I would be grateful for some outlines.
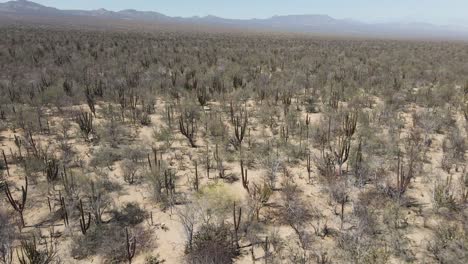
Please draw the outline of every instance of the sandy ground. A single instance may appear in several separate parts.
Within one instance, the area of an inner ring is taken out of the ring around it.
[[[156,239],[154,250],[147,252],[138,251],[133,263],[144,263],[145,256],[158,254],[169,264],[183,262],[185,239],[184,230],[176,215],[170,211],[162,212],[151,196],[146,183],[131,185],[124,182],[118,162],[112,171],[106,171],[111,181],[118,184],[122,187],[122,191],[110,193],[115,206],[118,207],[128,202],[135,202],[152,214],[156,226],[147,227],[153,231],[153,235]],[[435,177],[442,177],[446,174],[439,166],[442,155],[442,144],[443,136],[433,134],[433,143],[427,155],[428,159],[424,166],[427,174],[416,178],[412,183],[407,195],[415,200],[420,206],[420,212],[413,208],[405,209],[408,221],[407,235],[410,240],[411,248],[416,255],[417,259],[421,260],[425,258],[425,245],[439,219],[434,214],[431,196],[431,190]],[[89,259],[75,260],[70,256],[69,249],[71,241],[70,229],[66,231],[61,220],[50,223],[50,215],[46,195],[48,186],[43,177],[38,177],[37,182],[31,182],[25,215],[27,227],[22,232],[28,232],[39,229],[43,236],[48,236],[52,226],[55,231],[63,234],[58,240],[59,257],[66,263],[101,263],[102,259],[99,255]],[[305,160],[297,165],[289,167],[293,180],[303,189],[303,198],[308,201],[323,214],[329,227],[339,229],[340,223],[339,216],[335,215],[328,195],[319,181],[316,169],[313,168],[312,184],[308,182]],[[173,166],[178,168],[177,173],[178,177],[177,188],[178,192],[193,193],[187,179],[194,174],[192,159],[203,156],[206,148],[202,139],[198,139],[199,148],[195,149],[189,148],[185,139],[178,133],[174,132],[176,139],[170,151],[164,153],[163,158],[174,162]],[[149,127],[141,127],[136,130],[138,134],[134,143],[147,147],[160,146],[162,142],[155,142],[153,131],[162,125],[161,114],[151,115],[152,125]],[[77,136],[77,129],[74,124],[69,141],[84,160],[89,160],[89,155],[96,146],[87,143]],[[8,130],[0,132],[0,148],[6,151],[8,159],[17,151],[14,141],[14,131]],[[14,195],[18,195],[18,189],[23,183],[23,173],[15,164],[11,164],[9,182],[13,184]],[[246,192],[243,188],[241,182],[236,182],[228,185],[232,192],[237,194],[240,200],[245,202]],[[295,237],[291,227],[280,225],[270,225],[271,230],[277,229],[284,238]],[[250,126],[253,139],[265,133],[272,134],[269,129],[255,125],[255,121],[251,121]],[[249,169],[249,181],[254,182],[261,182],[265,171],[261,169]],[[56,135],[43,135],[34,137],[43,144],[49,144],[52,149],[56,144]],[[332,255],[335,250],[335,244],[332,238],[325,238],[319,243]],[[237,161],[233,163],[226,162],[227,172],[240,174],[239,165]],[[253,263],[248,249],[235,263]],[[206,172],[199,168],[201,185],[214,181],[206,178]],[[320,122],[321,114],[309,114],[312,124]],[[73,235],[81,235],[75,219],[73,219]],[[161,113],[164,108],[164,103],[158,100],[156,113]],[[352,202],[346,206],[345,214],[349,214],[354,206]],[[261,249],[257,248],[254,254],[259,258],[264,254]],[[2,199],[1,206],[10,209],[9,205]],[[53,203],[53,209],[57,209],[60,205]],[[249,102],[250,109],[254,109],[253,102]],[[460,176],[460,172],[453,174],[455,178]],[[352,198],[356,197],[357,190],[352,194]],[[58,118],[56,125],[61,124]],[[146,221],[140,225],[148,225]],[[17,136],[22,131],[16,131]],[[212,175],[217,173],[212,169]],[[103,121],[98,117],[97,122]],[[399,263],[398,259],[392,262]],[[303,112],[302,119],[306,116]],[[277,195],[272,199],[278,199]]]

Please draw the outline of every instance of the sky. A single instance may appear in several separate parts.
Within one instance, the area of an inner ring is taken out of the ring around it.
[[[155,11],[171,16],[184,16],[182,17],[213,15],[226,18],[266,18],[275,15],[308,14],[325,14],[339,19],[350,18],[365,22],[425,22],[442,25],[449,24],[454,24],[468,26],[468,0],[228,0],[118,0],[31,0],[37,3],[62,9],[80,9],[89,10],[103,8],[110,10],[117,11],[124,9],[134,9],[144,11]]]

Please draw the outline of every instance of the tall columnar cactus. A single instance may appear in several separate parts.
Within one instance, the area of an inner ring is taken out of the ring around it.
[[[233,206],[233,216],[234,232],[234,236],[236,247],[238,250],[239,248],[239,237],[238,235],[241,221],[242,213],[242,209],[240,206],[237,211],[236,209],[236,205],[234,201]]]
[[[22,186],[21,189],[22,192],[21,201],[17,200],[14,199],[11,193],[8,183],[5,184],[5,192],[8,200],[14,210],[18,212],[20,216],[21,226],[25,227],[24,215],[24,211],[27,197],[28,189],[28,179],[26,175],[25,180],[25,186]]]
[[[63,171],[61,175],[62,177],[62,184],[64,188],[63,188],[65,192],[68,197],[76,196],[77,192],[76,188],[77,186],[75,182],[75,179],[71,170],[67,174],[67,170],[65,166],[63,167]]]
[[[195,137],[196,129],[195,122],[195,118],[191,116],[185,112],[182,112],[179,118],[179,129],[182,135],[184,135],[188,140],[192,148],[196,148]]]
[[[206,168],[207,178],[210,179],[210,170],[211,166],[209,149],[208,143],[206,146],[206,151],[205,162]]]
[[[216,144],[215,151],[213,154],[213,157],[216,163],[217,168],[219,173],[219,178],[224,179],[225,177],[225,170],[222,157],[220,156],[219,151],[218,144]]]
[[[64,197],[60,197],[60,201],[62,217],[64,221],[64,224],[67,228],[69,225],[69,220],[68,213],[65,202],[65,198]]]
[[[85,94],[87,103],[90,110],[93,114],[95,116],[96,116],[95,101],[94,96],[89,87],[88,86],[85,90]]]
[[[31,130],[29,130],[28,132],[27,130],[26,138],[27,142],[33,153],[34,157],[39,158],[41,157],[37,142],[36,141],[33,137]]]
[[[127,259],[129,264],[132,264],[132,259],[134,258],[136,251],[136,237],[134,236],[130,237],[128,232],[128,228],[125,229],[126,235],[126,247]]]
[[[462,105],[463,109],[464,116],[466,121],[468,121],[468,80],[466,84],[465,83],[464,92],[464,105]]]
[[[358,117],[357,110],[352,112],[348,112],[344,115],[341,126],[341,130],[338,136],[337,135],[336,145],[333,151],[336,161],[339,167],[338,175],[342,175],[342,167],[344,163],[348,160],[350,151],[352,138],[355,133],[357,125],[357,121]]]
[[[2,154],[5,167],[5,168],[7,172],[8,177],[10,177],[10,173],[8,161],[6,157],[6,155],[3,149],[2,150]]]
[[[307,170],[309,183],[311,183],[311,174],[312,170],[311,161],[311,155],[309,150],[307,158]]]
[[[248,119],[248,115],[246,111],[242,110],[241,110],[239,114],[238,114],[233,118],[234,132],[235,132],[236,146],[240,148],[241,146],[247,130]]]
[[[246,169],[244,169],[244,163],[242,159],[240,160],[241,174],[242,180],[242,184],[245,190],[246,189],[248,193],[249,191],[249,187],[248,174],[248,170]]]
[[[22,155],[21,148],[23,144],[23,142],[19,136],[15,135],[14,136],[15,141],[14,139],[14,141],[17,148],[18,148],[18,152],[20,159],[22,159]]]
[[[81,111],[77,116],[76,119],[75,119],[79,126],[83,136],[86,141],[88,141],[90,136],[94,129],[93,128],[93,117],[90,113]]]
[[[194,187],[195,191],[197,191],[198,193],[199,187],[199,181],[198,168],[198,164],[196,160],[194,164],[195,168],[195,174]]]
[[[86,235],[86,233],[90,226],[91,220],[91,213],[88,212],[88,219],[86,222],[85,215],[83,208],[82,200],[80,199],[79,209],[80,213],[80,228],[83,235]]]
[[[56,181],[58,179],[59,171],[59,165],[57,160],[56,159],[52,159],[46,162],[46,170],[45,168],[47,180],[49,183],[52,182]]]

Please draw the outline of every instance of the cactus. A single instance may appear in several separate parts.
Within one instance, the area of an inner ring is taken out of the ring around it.
[[[60,203],[61,207],[62,217],[64,221],[64,225],[67,226],[69,226],[69,222],[68,213],[67,211],[64,197],[60,197]],[[81,222],[80,225],[81,227]],[[81,213],[81,210],[80,211]]]
[[[239,239],[238,234],[240,226],[242,213],[242,209],[240,206],[237,213],[235,201],[233,204],[233,215],[234,233],[234,237],[236,245],[237,250],[238,249],[240,248],[239,243]]]
[[[14,139],[15,139],[14,141],[17,148],[18,148],[19,156],[21,158],[22,158],[21,147],[23,142],[20,137],[19,137],[16,135],[14,135]]]
[[[206,106],[206,105],[208,101],[208,93],[206,89],[202,87],[203,88],[199,88],[196,90],[197,98],[199,103],[202,107]]]
[[[164,180],[165,184],[165,188],[167,197],[172,196],[174,195],[175,191],[175,176],[173,172],[169,169],[167,169],[164,171],[164,175],[165,179]]]
[[[96,116],[95,101],[94,96],[91,92],[90,88],[88,87],[86,87],[85,93],[86,99],[88,106],[89,107],[91,112],[92,112],[94,116]]]
[[[362,138],[359,138],[358,148],[357,148],[355,157],[354,166],[354,174],[358,177],[362,176],[361,175],[362,165],[363,161],[362,146]]]
[[[5,166],[5,168],[7,172],[8,177],[10,177],[10,174],[8,162],[6,156],[6,155],[3,149],[2,148],[2,153]]]
[[[213,157],[216,162],[218,171],[219,173],[219,178],[224,179],[225,177],[225,169],[223,164],[223,160],[219,154],[218,144],[216,144],[215,151],[213,154]]]
[[[312,173],[311,165],[311,155],[309,150],[307,160],[307,170],[309,183],[311,183],[311,171]]]
[[[198,193],[199,187],[199,182],[198,167],[197,161],[194,162],[195,168],[195,178],[194,187],[195,191],[197,191]]]
[[[286,125],[281,127],[281,131],[280,135],[281,137],[284,141],[286,144],[288,141],[290,136],[289,133],[289,127]]]
[[[167,124],[169,129],[172,130],[173,118],[173,108],[169,105],[168,104],[165,108],[166,118]]]
[[[71,171],[69,176],[67,173],[65,165],[63,168],[62,177],[62,182],[64,189],[65,193],[66,191],[67,196],[73,196],[76,192],[76,186],[75,182],[74,177]]]
[[[246,169],[244,169],[244,164],[242,158],[240,161],[241,172],[242,182],[243,187],[249,192],[249,188],[248,183],[249,185],[248,176],[248,170]]]
[[[210,170],[211,166],[209,151],[209,147],[207,143],[206,150],[206,156],[205,160],[206,164],[206,168],[207,178],[210,179]]]
[[[91,220],[91,213],[88,213],[88,218],[87,223],[85,219],[85,214],[83,209],[82,200],[80,199],[79,209],[80,213],[80,228],[83,235],[86,235],[86,233],[90,226]]]
[[[52,182],[56,181],[58,179],[59,171],[59,165],[57,160],[56,159],[52,159],[46,162],[46,170],[45,168],[47,180],[49,183]]]
[[[248,117],[247,111],[241,110],[240,113],[233,117],[233,121],[235,136],[236,142],[235,146],[237,149],[237,147],[241,148],[242,143],[245,136],[245,132],[247,131]]]
[[[127,259],[129,264],[132,264],[132,259],[134,258],[136,251],[136,237],[134,236],[133,235],[130,239],[128,232],[128,228],[125,229],[126,235],[126,245]]]
[[[350,151],[351,143],[352,138],[355,133],[357,124],[358,115],[356,111],[352,112],[346,112],[342,121],[341,132],[338,136],[335,149],[333,151],[334,156],[339,168],[338,174],[341,176],[342,174],[342,167],[344,163],[348,160]]]
[[[195,118],[190,116],[185,112],[180,115],[179,120],[179,129],[182,135],[184,135],[188,140],[192,148],[196,148],[197,147],[195,143],[195,134],[196,130],[195,123]]]
[[[20,216],[21,226],[25,227],[24,215],[23,214],[25,207],[27,197],[28,189],[28,179],[26,175],[25,180],[25,186],[22,186],[21,189],[22,193],[22,197],[21,201],[15,200],[12,195],[9,187],[8,183],[5,183],[5,192],[8,200],[14,210],[18,212]]]
[[[32,135],[32,133],[29,129],[29,131],[27,131],[26,139],[28,144],[31,148],[33,152],[33,154],[36,158],[40,158],[40,154],[37,143],[36,142]]]
[[[268,261],[270,254],[270,244],[268,236],[266,236],[265,239],[264,243],[261,244],[263,249],[265,253],[264,260],[265,262],[263,263],[267,264],[268,262]]]
[[[93,131],[93,116],[87,112],[85,112],[81,111],[77,116],[75,119],[79,126],[83,136],[86,141],[89,141],[89,137],[90,135]]]

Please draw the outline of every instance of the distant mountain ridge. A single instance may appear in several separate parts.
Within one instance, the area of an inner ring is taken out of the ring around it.
[[[419,37],[426,38],[453,39],[459,39],[468,40],[468,28],[457,26],[439,26],[426,23],[365,23],[349,19],[336,19],[326,15],[297,15],[275,16],[264,19],[228,19],[210,15],[203,17],[172,17],[153,11],[140,11],[132,9],[128,9],[115,12],[104,9],[92,10],[61,10],[56,8],[44,6],[27,0],[20,0],[0,3],[0,14],[18,19],[25,17],[57,18],[64,19],[75,17],[93,17],[103,19],[109,18],[110,19],[137,21],[156,23],[174,23],[196,25],[203,25],[230,28],[307,33],[312,33],[334,35],[344,35],[378,37],[397,36],[415,38]]]

